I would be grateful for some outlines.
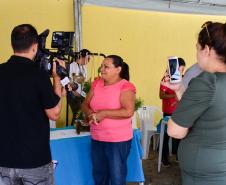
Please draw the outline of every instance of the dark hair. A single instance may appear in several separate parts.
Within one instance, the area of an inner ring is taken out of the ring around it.
[[[38,43],[38,35],[37,31],[32,25],[28,24],[22,24],[17,26],[12,30],[11,37],[11,44],[14,51],[15,52],[23,52],[30,48],[34,43]]]
[[[129,67],[127,63],[125,63],[121,57],[116,55],[110,55],[105,58],[108,58],[112,59],[113,63],[113,64],[117,69],[117,67],[121,67],[121,71],[119,75],[122,79],[125,79],[129,81],[130,77],[129,72]]]
[[[178,59],[179,65],[180,66],[186,66],[186,64],[184,60],[184,59],[179,57]]]
[[[83,49],[79,51],[79,55],[78,58],[84,57],[82,58],[86,57],[86,56],[91,54],[90,51],[86,49]]]
[[[221,23],[217,22],[213,22],[207,21],[209,22],[204,23],[198,37],[198,42],[200,45],[202,49],[204,49],[206,45],[215,50],[218,56],[222,59],[225,64],[226,62],[226,24]]]

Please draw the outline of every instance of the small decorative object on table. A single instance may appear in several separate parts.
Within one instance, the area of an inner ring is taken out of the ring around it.
[[[88,123],[86,122],[84,114],[80,111],[79,111],[76,117],[75,124],[75,126],[76,132],[79,136],[80,132],[88,132],[90,131],[90,127]]]

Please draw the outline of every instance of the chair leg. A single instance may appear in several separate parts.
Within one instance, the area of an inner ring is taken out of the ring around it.
[[[161,124],[160,137],[160,144],[159,149],[158,164],[158,174],[160,171],[161,166],[162,154],[163,143],[164,137],[165,127],[165,123],[163,120]]]
[[[153,150],[155,151],[157,148],[159,144],[159,137],[158,139],[159,135],[155,134],[153,137]]]
[[[172,156],[172,138],[170,136],[169,141],[169,155]]]
[[[148,157],[148,138],[149,140],[148,135],[149,135],[147,130],[145,129],[146,127],[145,123],[142,121],[141,124],[142,138],[141,143],[143,150],[143,158],[141,159],[147,159]]]
[[[144,133],[143,131],[142,144],[143,152],[144,156],[143,154],[143,159],[148,159],[150,145],[151,139],[154,135],[155,134],[154,131],[145,131]]]
[[[157,139],[156,148],[157,149],[158,149],[160,144],[160,132]]]
[[[147,137],[147,146],[146,153],[147,159],[148,159],[150,147],[151,141],[152,136],[153,138],[153,133],[149,131]]]
[[[148,136],[147,132],[145,130],[143,133],[142,141],[143,155],[143,159],[147,159],[148,157],[147,150]]]

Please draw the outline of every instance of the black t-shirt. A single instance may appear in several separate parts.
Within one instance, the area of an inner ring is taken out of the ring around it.
[[[33,168],[48,164],[51,160],[51,155],[49,141],[49,120],[44,110],[55,107],[58,103],[60,98],[55,94],[50,80],[47,73],[36,66],[34,62],[27,58],[16,56],[12,56],[9,61],[0,65],[0,167],[19,168]]]

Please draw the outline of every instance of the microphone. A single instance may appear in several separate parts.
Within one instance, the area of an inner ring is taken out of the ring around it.
[[[95,53],[87,52],[86,56],[87,55],[97,56],[101,56],[105,58],[106,58],[106,55],[102,53]],[[82,54],[79,52],[74,52],[74,56],[79,56]]]
[[[90,53],[90,55],[97,56],[101,56],[105,58],[106,58],[106,55],[102,53]]]

